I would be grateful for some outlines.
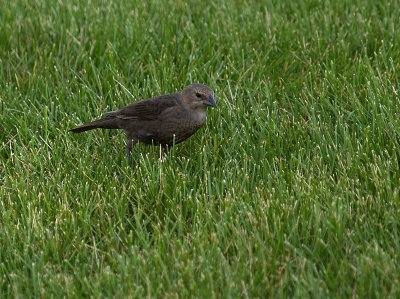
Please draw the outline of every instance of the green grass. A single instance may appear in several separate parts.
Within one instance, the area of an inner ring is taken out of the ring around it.
[[[306,1],[189,1],[102,1],[0,0],[0,297],[106,297],[211,298],[320,297],[391,298],[400,297],[400,104],[399,100],[400,64],[399,1]],[[134,153],[134,163],[129,167],[124,156],[124,133],[96,131],[75,135],[66,132],[73,126],[100,116],[104,112],[140,99],[178,90],[193,82],[205,83],[215,90],[219,107],[209,113],[207,125],[187,141],[173,148],[161,163],[157,147],[139,146]]]

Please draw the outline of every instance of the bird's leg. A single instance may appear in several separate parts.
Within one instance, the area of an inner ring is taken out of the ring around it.
[[[160,145],[160,159],[162,162],[165,161],[165,156],[168,151],[168,145]]]
[[[128,162],[128,164],[131,164],[131,154],[133,145],[133,141],[132,139],[128,139],[126,146],[126,154]]]
[[[164,160],[163,147],[161,144],[159,147],[159,157],[161,162],[165,161]]]

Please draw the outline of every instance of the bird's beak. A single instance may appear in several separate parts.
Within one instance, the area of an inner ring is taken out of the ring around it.
[[[213,107],[217,107],[216,101],[215,100],[214,95],[211,95],[208,99],[208,101],[204,101],[204,105]]]

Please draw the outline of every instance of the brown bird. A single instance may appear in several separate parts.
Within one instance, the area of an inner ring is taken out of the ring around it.
[[[139,142],[152,145],[160,145],[164,148],[169,147],[175,144],[182,142],[196,132],[206,122],[207,114],[207,107],[216,107],[213,90],[206,86],[201,84],[191,84],[183,90],[179,92],[164,95],[136,102],[118,110],[109,112],[102,118],[69,130],[75,133],[78,133],[98,128],[109,129],[123,129],[127,137],[126,153],[129,163],[131,158],[131,152],[133,144]]]

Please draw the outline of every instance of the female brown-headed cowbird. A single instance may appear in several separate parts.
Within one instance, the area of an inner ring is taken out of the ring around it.
[[[147,144],[160,145],[164,148],[182,142],[196,132],[205,122],[207,117],[206,107],[216,107],[213,90],[206,86],[201,84],[191,84],[181,91],[176,93],[168,94],[137,102],[118,110],[106,113],[105,117],[69,130],[75,133],[78,133],[98,128],[111,129],[124,129],[128,140],[126,147],[127,156],[129,161],[133,144],[139,142]]]

